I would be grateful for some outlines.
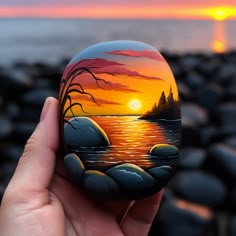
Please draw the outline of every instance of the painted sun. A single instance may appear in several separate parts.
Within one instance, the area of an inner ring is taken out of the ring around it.
[[[130,100],[129,104],[129,108],[134,111],[136,111],[140,110],[140,109],[142,105],[140,100],[136,99],[131,99],[133,100]]]

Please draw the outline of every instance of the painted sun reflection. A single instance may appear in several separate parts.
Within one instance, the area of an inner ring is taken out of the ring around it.
[[[157,143],[166,143],[166,138],[165,133],[162,127],[156,123],[151,122],[147,122],[143,120],[139,120],[137,116],[126,116],[122,117],[114,116],[110,117],[106,116],[94,116],[91,118],[102,126],[106,133],[108,133],[111,142],[111,146],[109,150],[104,153],[100,156],[100,160],[103,164],[103,166],[109,165],[109,163],[116,162],[121,163],[125,162],[138,164],[138,166],[146,167],[150,167],[154,164],[147,154],[151,146]],[[95,164],[92,161],[88,162],[84,163],[88,166],[91,166]]]

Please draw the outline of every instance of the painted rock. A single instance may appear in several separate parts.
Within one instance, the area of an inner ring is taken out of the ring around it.
[[[181,121],[178,91],[173,75],[167,63],[160,53],[151,46],[144,43],[133,41],[112,41],[94,45],[84,50],[75,56],[66,67],[61,80],[59,97],[60,105],[60,120],[61,138],[65,153],[64,163],[69,176],[78,186],[82,187],[95,196],[113,199],[140,199],[159,191],[165,186],[174,175],[176,163],[178,159],[181,130]]]

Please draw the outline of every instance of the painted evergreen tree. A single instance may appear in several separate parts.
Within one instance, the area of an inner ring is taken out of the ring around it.
[[[158,105],[154,104],[151,110],[147,112],[142,116],[141,115],[140,119],[154,120],[159,119],[167,119],[171,120],[176,119],[180,119],[180,114],[179,101],[174,99],[172,88],[171,86],[167,98],[164,91],[163,90],[159,99]]]

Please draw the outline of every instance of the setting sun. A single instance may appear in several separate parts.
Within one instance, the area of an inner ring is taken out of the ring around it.
[[[218,21],[222,21],[234,15],[235,15],[235,10],[234,8],[226,7],[217,7],[215,8],[209,9],[207,13],[213,18]]]
[[[136,111],[140,110],[141,106],[141,104],[140,100],[134,99],[133,99],[129,102],[129,106],[131,110]]]

